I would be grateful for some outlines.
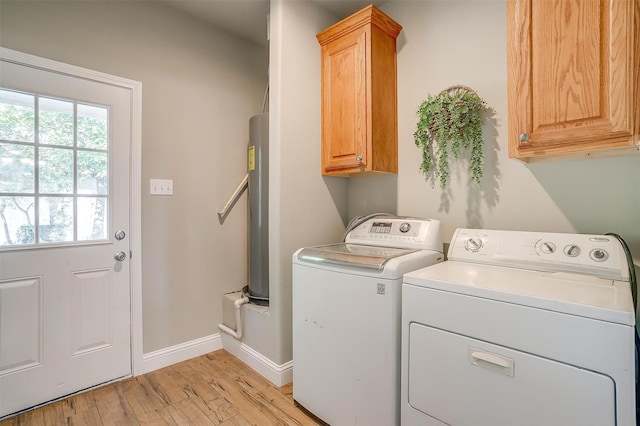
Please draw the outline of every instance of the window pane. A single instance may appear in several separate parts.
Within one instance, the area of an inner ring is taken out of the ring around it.
[[[74,124],[73,115],[73,103],[54,99],[44,98],[40,98],[39,109],[39,140],[41,144],[45,144],[67,146],[73,146],[74,137],[73,136],[73,128]]]
[[[101,149],[106,150],[108,146],[107,141],[108,134],[107,129],[108,112],[107,108],[78,104],[77,107],[77,129],[78,147],[83,148]]]
[[[41,193],[56,194],[64,194],[73,192],[73,176],[74,164],[73,151],[69,149],[47,148],[40,148],[39,153],[39,189]]]
[[[108,192],[108,158],[107,153],[87,151],[78,151],[77,155],[78,191],[79,194],[85,194],[106,195]]]
[[[64,242],[73,241],[73,197],[41,197],[39,207],[39,224],[40,242],[50,243],[55,242]]]
[[[35,129],[34,96],[24,94],[5,90],[0,90],[0,139],[12,141],[16,141],[34,143],[34,139]]]
[[[103,197],[82,197],[78,199],[78,241],[97,240],[102,240],[107,239],[107,199]]]
[[[81,104],[74,100],[63,100],[37,94],[27,94],[0,87],[0,249],[12,249],[12,246],[30,244],[65,243],[77,241],[103,241],[109,239],[109,176],[110,172],[109,133],[109,107]]]
[[[0,234],[0,246],[27,244],[31,244],[35,243],[34,219],[35,203],[33,197],[17,197],[5,196],[0,198],[0,219],[2,223]]]
[[[34,146],[12,144],[8,143],[0,143],[0,192],[11,193],[35,193]]]

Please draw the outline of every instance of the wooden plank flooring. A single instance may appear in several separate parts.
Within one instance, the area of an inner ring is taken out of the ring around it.
[[[279,388],[223,349],[215,352],[139,376],[114,383],[73,396],[0,422],[0,426],[37,425],[218,425],[226,426],[277,425],[319,425],[293,404],[293,389],[291,384]]]

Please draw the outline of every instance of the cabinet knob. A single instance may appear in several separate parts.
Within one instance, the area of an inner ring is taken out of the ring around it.
[[[524,142],[528,141],[529,137],[529,134],[527,133],[521,133],[519,137],[520,142]]]
[[[362,157],[361,155],[357,155],[355,159],[357,160],[355,161],[361,162],[363,158]]]

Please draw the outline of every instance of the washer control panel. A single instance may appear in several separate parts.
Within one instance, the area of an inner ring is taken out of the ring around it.
[[[629,280],[629,273],[622,245],[616,237],[604,235],[573,234],[469,229],[460,228],[455,231],[449,248],[448,259],[542,271],[583,273],[609,279]]]
[[[359,225],[348,233],[344,242],[350,243],[368,245],[403,248],[425,249],[443,252],[443,248],[440,223],[438,220],[398,217],[389,217],[385,216],[371,219],[370,219]]]

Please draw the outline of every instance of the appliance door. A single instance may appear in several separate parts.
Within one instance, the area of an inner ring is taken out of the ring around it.
[[[410,407],[430,417],[430,422],[426,422],[425,416],[418,422],[412,424],[471,426],[543,425],[548,426],[612,426],[616,425],[615,406],[615,384],[610,377],[566,364],[414,322],[409,325],[408,384],[408,399]]]
[[[337,243],[328,245],[304,248],[297,253],[297,260],[303,262],[322,265],[322,264],[335,266],[366,269],[366,270],[383,271],[385,264],[390,260],[419,250],[364,245],[345,243]]]
[[[449,283],[450,292],[429,287],[439,283],[424,281],[422,286],[407,284],[407,273],[402,291],[402,376],[401,399],[403,426],[418,425],[441,425],[423,412],[445,419],[450,415],[455,419],[465,413],[432,412],[426,387],[435,379],[421,369],[434,368],[443,369],[451,380],[442,392],[478,415],[477,419],[462,418],[455,426],[492,424],[531,425],[635,425],[634,376],[634,327],[541,309],[534,307],[473,296],[461,292],[470,288],[453,281]],[[505,387],[494,393],[492,381],[483,379],[471,385],[470,373],[464,369],[468,367],[469,347],[484,349],[515,360],[513,379],[489,370],[501,379],[491,376]],[[433,343],[428,343],[433,333],[423,331],[420,325],[470,339],[466,346],[457,349],[458,360],[429,359],[429,349],[454,354],[455,344],[440,343],[434,338]],[[524,420],[495,422],[489,416],[497,412],[504,416],[531,413],[534,407],[544,407],[544,411],[533,413],[530,421]],[[521,379],[538,375],[564,391],[556,393],[533,380],[533,393],[523,392],[528,383]],[[564,404],[578,406],[574,414],[564,410]],[[437,377],[436,389],[441,389],[445,379]],[[549,365],[548,373],[536,371]],[[546,420],[551,415],[558,415],[556,420]],[[482,274],[476,274],[475,282],[479,282]],[[613,409],[618,423],[613,423]],[[476,393],[471,395],[468,390],[473,388]],[[553,402],[553,397],[559,397],[559,402]],[[427,351],[423,362],[421,353]],[[465,268],[470,273],[478,270]],[[482,343],[495,346],[478,346]],[[507,348],[515,352],[503,352]],[[590,399],[595,394],[595,403]],[[556,376],[563,379],[553,381]]]

